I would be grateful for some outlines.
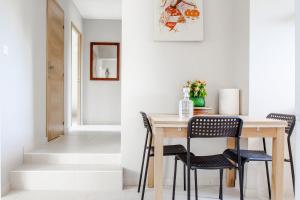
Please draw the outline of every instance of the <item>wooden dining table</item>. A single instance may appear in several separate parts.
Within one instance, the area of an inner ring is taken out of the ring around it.
[[[164,175],[163,166],[163,147],[165,138],[186,138],[187,134],[188,118],[179,118],[179,116],[174,114],[150,114],[149,119],[151,123],[153,133],[154,157],[150,161],[148,171],[148,187],[154,187],[154,196],[155,200],[163,200],[163,179]],[[261,119],[244,116],[239,116],[243,121],[242,138],[272,138],[273,141],[272,146],[272,154],[273,158],[272,163],[272,200],[283,200],[283,187],[284,165],[284,143],[285,127],[287,126],[287,122],[283,121],[261,118]],[[235,174],[234,170],[228,170],[226,176],[227,186],[233,187],[235,182]],[[235,139],[228,139],[227,148],[235,148]]]

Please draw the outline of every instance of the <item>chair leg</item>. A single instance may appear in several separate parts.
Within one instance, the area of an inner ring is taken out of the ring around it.
[[[196,168],[194,172],[195,186],[195,199],[198,200],[198,190],[197,177],[197,170]]]
[[[245,175],[245,166],[246,162],[242,162],[241,164],[242,168],[241,166],[242,176],[242,181],[243,191],[245,191],[245,182],[244,184],[245,177],[244,179]],[[243,194],[244,196],[244,193]]]
[[[142,163],[140,172],[139,181],[138,188],[138,192],[139,194],[140,190],[142,178],[144,166],[145,156],[147,147],[148,133],[146,136],[144,147],[143,155],[142,159]],[[150,152],[150,149],[149,150]]]
[[[219,199],[222,200],[223,200],[223,169],[220,169],[220,184],[219,195]]]
[[[150,150],[148,150],[147,157],[146,165],[144,177],[143,186],[142,195],[141,200],[145,199],[144,198],[145,189],[146,185],[147,176],[148,172],[148,168],[150,156]]]
[[[177,168],[177,159],[175,155],[174,173],[173,180],[173,189],[172,196],[172,200],[175,200],[175,196],[176,182]]]
[[[293,183],[293,188],[294,194],[295,196],[295,176],[294,167],[293,158],[292,151],[291,147],[290,138],[288,138],[288,145],[289,155],[291,170],[292,179]]]
[[[290,159],[291,161],[290,163],[291,167],[292,178],[293,184],[293,188],[294,194],[295,196],[295,177],[294,166],[292,160],[292,158]]]
[[[269,199],[271,199],[271,188],[270,179],[269,170],[268,163],[269,162],[265,161],[266,172],[267,178],[268,189]]]
[[[186,191],[186,166],[187,165],[183,164],[183,175],[184,187],[184,191]]]
[[[239,174],[239,178],[240,192],[240,200],[244,200],[244,194],[243,190],[244,192],[243,185],[243,179],[244,181],[243,176],[244,171],[243,173],[244,165],[243,163],[241,166],[240,164],[238,168]]]
[[[267,181],[268,187],[269,199],[271,199],[271,188],[270,181],[269,170],[268,163],[269,162],[265,161],[266,172],[267,176]],[[263,144],[264,152],[267,153],[266,145],[266,141],[264,137],[263,140]]]
[[[244,189],[244,175],[245,163],[242,163],[242,169],[241,167],[242,173],[242,180],[243,182],[242,181],[243,187]]]
[[[187,167],[187,200],[190,200],[190,169],[191,168]]]

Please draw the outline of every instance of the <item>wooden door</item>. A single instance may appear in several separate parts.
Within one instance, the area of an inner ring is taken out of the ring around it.
[[[60,135],[64,135],[64,11],[55,0],[47,0],[47,98],[46,102],[47,122],[47,133],[48,141],[56,138]]]

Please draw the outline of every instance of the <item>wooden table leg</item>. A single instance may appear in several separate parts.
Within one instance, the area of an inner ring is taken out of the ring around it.
[[[154,158],[152,157],[150,157],[148,169],[148,186],[149,188],[153,188],[154,186]]]
[[[235,187],[236,174],[236,170],[234,169],[232,170],[227,170],[226,177],[227,175],[226,182],[227,187]],[[236,138],[228,138],[227,144],[227,148],[231,149],[235,149],[236,144],[235,139]]]
[[[272,158],[273,156],[272,165],[272,200],[282,200],[283,198],[283,186],[284,166],[284,137],[285,133],[284,132],[284,128],[277,128],[277,131],[276,136],[273,140],[273,149]]]
[[[163,138],[164,140],[163,132],[163,128],[154,128],[154,178],[154,193],[155,200],[163,200]]]

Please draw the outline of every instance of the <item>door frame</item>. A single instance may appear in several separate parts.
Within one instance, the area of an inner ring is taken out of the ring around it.
[[[65,14],[64,10],[61,6],[57,1],[58,0],[47,0],[46,3],[46,102],[45,100],[46,106],[46,137],[48,142],[52,140],[53,139],[49,139],[48,124],[48,112],[49,114],[48,107],[48,90],[48,67],[49,63],[48,50],[48,38],[49,17],[49,12],[48,14],[49,8],[49,1],[53,1],[54,4],[56,4],[57,8],[61,10],[64,16],[64,24],[63,22],[64,30],[64,40],[63,44],[64,48],[63,54],[64,53],[63,59],[64,57],[63,63],[64,73],[65,75]],[[63,111],[64,123],[63,121],[64,129],[64,133],[65,131],[65,90],[63,87],[64,92],[63,93],[63,97],[64,101],[63,106]],[[62,85],[65,85],[65,80],[64,78],[64,84]]]

